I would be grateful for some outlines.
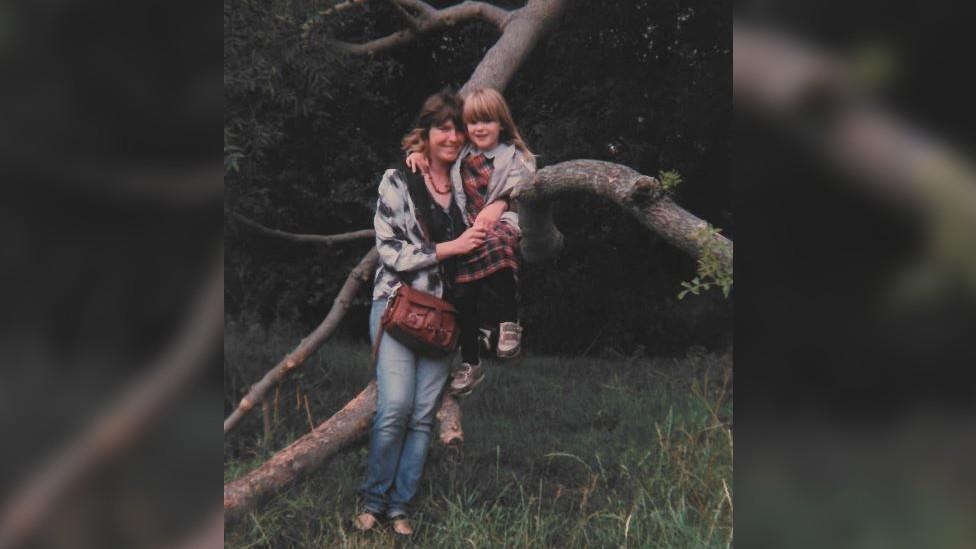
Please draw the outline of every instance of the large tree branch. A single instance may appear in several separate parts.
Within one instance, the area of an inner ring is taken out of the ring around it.
[[[378,260],[378,252],[374,246],[363,258],[355,268],[351,271],[326,317],[314,331],[306,337],[274,367],[265,374],[261,380],[254,384],[240,402],[238,406],[224,422],[224,430],[225,434],[237,426],[243,417],[258,403],[262,400],[268,389],[281,380],[291,371],[299,366],[331,336],[348,310],[353,299],[364,282],[370,281]]]
[[[523,8],[512,12],[503,29],[502,35],[486,54],[461,90],[462,95],[480,87],[489,87],[502,91],[531,52],[539,39],[562,11],[565,4],[565,0],[529,0]]]
[[[258,468],[224,486],[224,505],[225,517],[233,516],[254,504],[262,495],[285,486],[300,474],[309,472],[365,433],[376,410],[377,391],[375,379],[339,412],[276,454]]]
[[[701,229],[708,225],[676,204],[668,197],[659,181],[620,164],[594,160],[571,160],[538,170],[534,179],[526,181],[516,190],[523,238],[522,251],[527,261],[541,261],[558,252],[563,238],[552,222],[551,209],[554,199],[565,193],[582,191],[609,199],[637,218],[640,222],[672,244],[693,257],[699,257],[706,243]],[[719,258],[731,270],[733,242],[719,234],[708,238],[714,238]]]
[[[331,235],[303,234],[297,234],[269,228],[238,213],[233,213],[234,218],[246,226],[262,234],[273,237],[299,243],[313,243],[331,245],[339,243],[368,238],[375,238],[375,232],[371,229],[367,229]]]
[[[519,11],[511,12],[487,3],[470,0],[442,9],[435,9],[425,2],[418,0],[396,0],[395,5],[408,22],[411,27],[362,44],[337,41],[332,42],[337,47],[350,55],[369,55],[408,43],[419,35],[469,21],[482,21],[490,23],[501,31],[505,29],[510,15]],[[415,10],[416,14],[406,12],[407,8]]]

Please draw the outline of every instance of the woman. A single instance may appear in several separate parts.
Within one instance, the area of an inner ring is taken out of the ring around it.
[[[411,175],[405,168],[387,170],[381,179],[374,223],[379,262],[375,278],[369,333],[375,342],[388,297],[398,284],[405,284],[438,297],[450,299],[455,266],[452,258],[469,253],[484,243],[485,231],[479,228],[467,229],[452,195],[449,170],[464,144],[461,100],[454,92],[443,91],[429,97],[424,104],[414,129],[404,139],[404,144],[422,141],[430,166],[429,173],[422,177]],[[367,477],[363,487],[365,511],[355,518],[355,528],[370,531],[384,514],[393,520],[393,530],[400,535],[413,534],[408,519],[408,507],[416,492],[428,451],[436,403],[447,378],[452,357],[428,357],[414,352],[391,337],[383,337],[377,350],[376,369],[378,393],[377,412],[374,418],[367,464]]]

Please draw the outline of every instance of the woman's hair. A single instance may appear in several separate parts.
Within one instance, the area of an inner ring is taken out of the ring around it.
[[[497,90],[490,88],[481,88],[473,91],[465,98],[463,108],[463,119],[466,124],[476,122],[495,121],[499,122],[501,129],[500,140],[509,142],[519,149],[530,161],[534,161],[534,156],[528,148],[521,136],[515,124],[508,107],[503,97]]]
[[[429,96],[424,103],[412,130],[405,135],[401,142],[401,148],[405,151],[426,153],[430,127],[440,126],[449,120],[453,121],[458,131],[463,131],[462,110],[462,100],[458,94],[448,87]]]

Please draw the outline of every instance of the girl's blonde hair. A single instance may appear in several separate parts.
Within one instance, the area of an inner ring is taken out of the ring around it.
[[[523,140],[513,119],[509,109],[503,97],[497,90],[490,88],[481,88],[473,91],[464,98],[463,115],[463,120],[465,124],[480,122],[496,121],[501,125],[500,141],[509,142],[523,153],[527,161],[534,164],[535,158]]]

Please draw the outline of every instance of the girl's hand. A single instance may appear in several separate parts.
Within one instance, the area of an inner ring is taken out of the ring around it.
[[[425,154],[417,152],[412,152],[406,159],[406,164],[413,173],[418,173],[418,168],[421,173],[427,173],[429,167],[429,163]]]
[[[485,206],[475,219],[473,226],[487,231],[494,227],[495,223],[497,223],[501,216],[507,209],[507,202],[504,200],[498,200]]]
[[[481,246],[485,242],[486,233],[483,229],[476,227],[471,227],[459,236],[454,242],[456,242],[458,255],[463,255],[472,252]]]
[[[486,234],[484,230],[476,227],[473,227],[468,229],[456,239],[451,241],[436,244],[436,256],[439,261],[453,256],[464,255],[473,251],[480,247],[484,242]]]

